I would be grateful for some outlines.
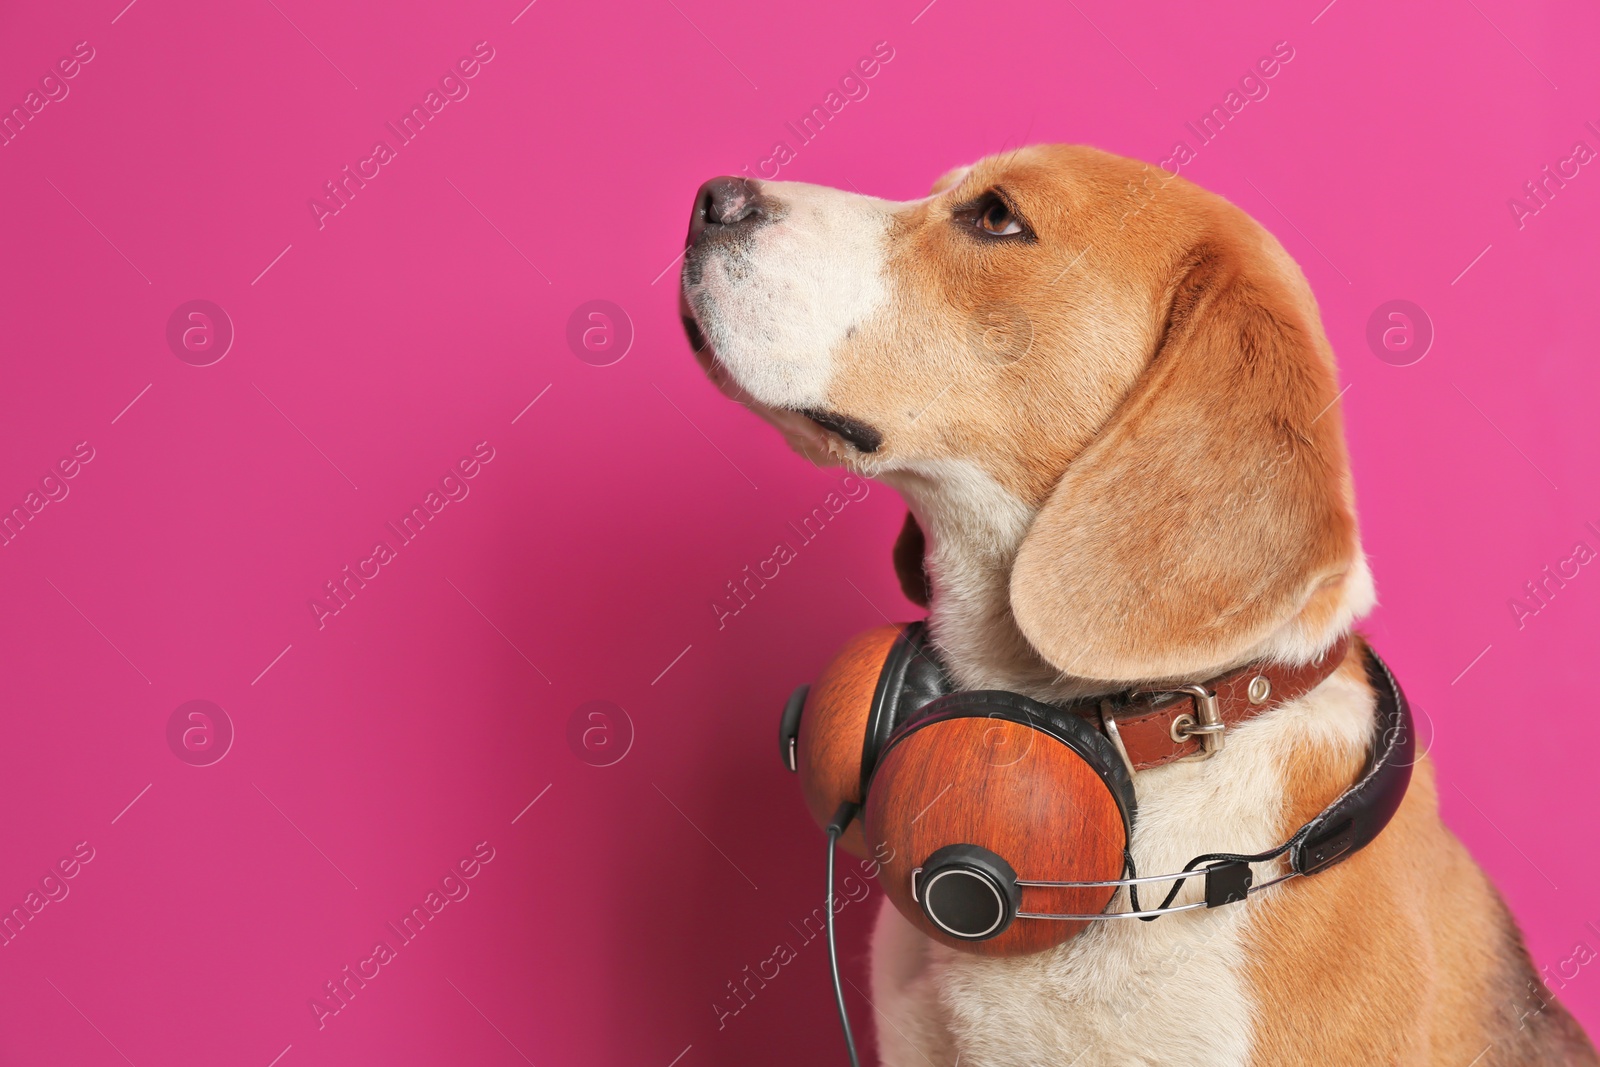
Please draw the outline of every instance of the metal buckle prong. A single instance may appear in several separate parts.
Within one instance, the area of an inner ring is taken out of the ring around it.
[[[1168,731],[1174,744],[1181,744],[1193,737],[1200,739],[1200,751],[1181,757],[1185,760],[1203,760],[1222,751],[1222,731],[1226,731],[1227,725],[1222,719],[1222,709],[1214,692],[1202,685],[1179,685],[1169,689],[1150,689],[1150,693],[1183,693],[1194,698],[1195,710],[1200,716],[1200,722],[1188,712],[1173,716],[1173,724]]]
[[[1199,717],[1198,724],[1187,714],[1176,717],[1173,721],[1171,733],[1175,741],[1181,742],[1193,736],[1200,737],[1201,750],[1194,758],[1206,758],[1223,749],[1226,724],[1221,721],[1220,706],[1215,693],[1200,685],[1177,686],[1171,691],[1185,693],[1193,698]]]

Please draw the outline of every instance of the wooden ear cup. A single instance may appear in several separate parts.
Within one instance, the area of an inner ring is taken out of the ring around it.
[[[879,682],[888,656],[902,634],[903,626],[886,625],[863,632],[846,644],[802,699],[795,745],[795,767],[800,777],[809,810],[820,827],[825,828],[843,801],[862,802],[862,747],[878,696]],[[839,841],[843,848],[860,859],[869,856],[859,819],[855,820]]]
[[[1108,763],[1118,759],[1105,739],[1084,724],[1046,717],[1041,706],[1009,694],[964,693],[936,700],[898,730],[878,760],[862,822],[867,840],[879,843],[880,881],[899,912],[932,938],[967,951],[996,956],[1028,955],[1060,944],[1087,926],[1087,921],[1020,919],[1018,913],[1099,914],[1109,905],[1115,887],[1075,888],[1019,886],[1018,880],[1107,881],[1122,878],[1132,800],[1130,784],[1121,804],[1108,779],[1126,787]],[[1035,717],[1024,705],[1041,709]]]

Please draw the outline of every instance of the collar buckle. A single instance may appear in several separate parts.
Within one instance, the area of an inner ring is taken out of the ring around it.
[[[1200,744],[1200,751],[1182,758],[1188,760],[1203,760],[1221,751],[1224,746],[1224,733],[1227,728],[1221,717],[1220,706],[1216,693],[1201,685],[1195,684],[1159,691],[1185,694],[1193,699],[1198,719],[1186,712],[1173,717],[1169,732],[1173,741],[1180,744],[1197,736]]]

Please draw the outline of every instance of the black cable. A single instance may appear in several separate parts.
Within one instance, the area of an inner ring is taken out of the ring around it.
[[[850,1061],[851,1067],[861,1067],[844,999],[835,938],[834,907],[834,883],[835,851],[838,840],[858,810],[858,806],[850,802],[844,802],[827,828],[828,842],[827,867],[827,889],[825,898],[827,939],[832,977],[837,1007]]]
[[[1240,862],[1250,864],[1274,859],[1288,851],[1303,839],[1310,828],[1309,823],[1282,845],[1267,851],[1252,855],[1225,853],[1210,853],[1195,857],[1183,868],[1182,875],[1187,876],[1200,864]],[[1186,881],[1186,877],[1178,877],[1165,898],[1155,911],[1162,911],[1171,905]],[[1129,884],[1129,896],[1133,911],[1145,910],[1139,905],[1137,885]],[[1132,858],[1130,852],[1125,854],[1131,877],[1136,877],[1132,869]],[[1159,915],[1140,916],[1144,922],[1154,921]]]

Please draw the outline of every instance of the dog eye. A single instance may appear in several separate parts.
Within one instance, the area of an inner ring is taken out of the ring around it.
[[[1024,228],[1007,204],[998,197],[991,194],[983,199],[972,211],[970,218],[973,226],[984,233],[993,236],[1006,236],[1024,233]]]
[[[1001,235],[1020,233],[1022,227],[1005,204],[995,201],[983,209],[977,220],[979,228],[990,234]]]

